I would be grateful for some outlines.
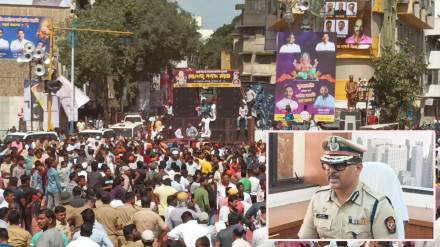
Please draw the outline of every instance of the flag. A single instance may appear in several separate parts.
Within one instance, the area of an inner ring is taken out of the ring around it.
[[[62,106],[68,117],[68,121],[72,121],[72,112],[71,108],[72,102],[72,84],[68,79],[63,76],[59,76],[58,79],[62,84],[62,85],[61,89],[57,91],[56,96],[58,96]],[[75,104],[73,121],[78,121],[78,109],[85,104],[90,101],[90,98],[86,95],[84,93],[80,88],[76,87],[75,88],[75,100],[74,104]]]

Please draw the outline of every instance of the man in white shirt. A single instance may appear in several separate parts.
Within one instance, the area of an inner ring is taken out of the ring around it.
[[[10,46],[11,52],[16,53],[20,53],[23,51],[25,43],[31,42],[25,39],[25,34],[23,29],[19,29],[17,32],[17,39],[13,41],[12,41]]]
[[[334,109],[335,107],[335,100],[333,96],[329,94],[328,90],[329,91],[327,86],[322,86],[320,89],[320,94],[316,99],[314,105],[315,108],[321,108],[330,109]]]
[[[168,234],[168,239],[175,241],[183,240],[186,246],[196,246],[195,244],[198,238],[205,236],[210,238],[210,233],[209,228],[205,225],[202,224],[193,218],[192,212],[186,211],[181,216],[183,223],[177,226],[171,230]],[[204,221],[208,219],[198,219],[201,221]]]
[[[254,230],[252,240],[252,246],[255,247],[274,247],[275,245],[274,241],[273,240],[269,240],[268,234],[268,230],[266,226],[266,208],[261,206],[260,211],[259,218],[260,228]]]
[[[322,37],[322,42],[318,43],[316,46],[315,50],[318,51],[335,51],[335,44],[333,42],[329,41],[329,35],[326,33],[324,33]]]
[[[68,244],[67,247],[86,247],[84,246],[93,247],[99,247],[99,245],[90,239],[91,234],[92,236],[93,229],[93,225],[87,224],[82,224],[80,230],[80,237],[73,241]]]
[[[290,105],[290,109],[293,111],[295,111],[298,107],[298,103],[294,100],[293,99],[294,91],[292,86],[290,85],[285,85],[284,88],[284,98],[277,102],[276,103],[276,107],[278,111],[282,111],[285,109],[286,105]]]
[[[197,129],[190,123],[187,123],[186,134],[187,137],[191,139],[195,139],[197,137],[198,133]]]
[[[241,104],[239,108],[239,116],[237,118],[237,130],[240,130],[240,121],[243,120],[244,120],[245,124],[245,130],[247,127],[248,122],[247,118],[248,112],[248,108],[245,102],[241,102]]]
[[[0,28],[0,50],[5,50],[9,49],[9,42],[3,38],[4,36],[4,32],[3,28]]]
[[[202,119],[200,124],[198,125],[200,126],[204,126],[202,127],[201,136],[203,138],[207,138],[209,139],[211,137],[210,122],[216,120],[213,118],[209,117],[209,115],[205,113],[203,118]]]
[[[288,40],[288,43],[281,46],[279,53],[301,53],[301,49],[299,45],[295,44],[295,36],[294,34],[290,34],[287,40]]]

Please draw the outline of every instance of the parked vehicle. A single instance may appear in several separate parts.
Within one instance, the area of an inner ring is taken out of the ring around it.
[[[110,129],[114,130],[114,131],[116,135],[117,136],[131,137],[130,138],[136,137],[138,131],[141,131],[142,133],[143,125],[144,124],[137,122],[134,123],[130,122],[122,122],[124,123],[120,123],[110,126]]]
[[[78,133],[78,136],[88,138],[97,138],[95,137],[104,138],[111,138],[116,136],[116,134],[114,130],[112,129],[86,129],[88,130],[84,130]]]

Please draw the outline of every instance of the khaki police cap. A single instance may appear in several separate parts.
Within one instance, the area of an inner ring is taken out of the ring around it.
[[[326,155],[342,155],[362,157],[363,153],[367,151],[364,147],[342,137],[336,136],[330,136],[323,141],[322,146],[325,151],[326,151]]]

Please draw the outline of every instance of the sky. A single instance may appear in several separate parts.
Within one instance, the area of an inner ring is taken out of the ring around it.
[[[233,18],[241,13],[241,11],[235,11],[235,5],[237,4],[244,3],[244,0],[177,0],[180,7],[196,16],[202,16],[202,29],[216,29],[224,24],[229,24]]]

